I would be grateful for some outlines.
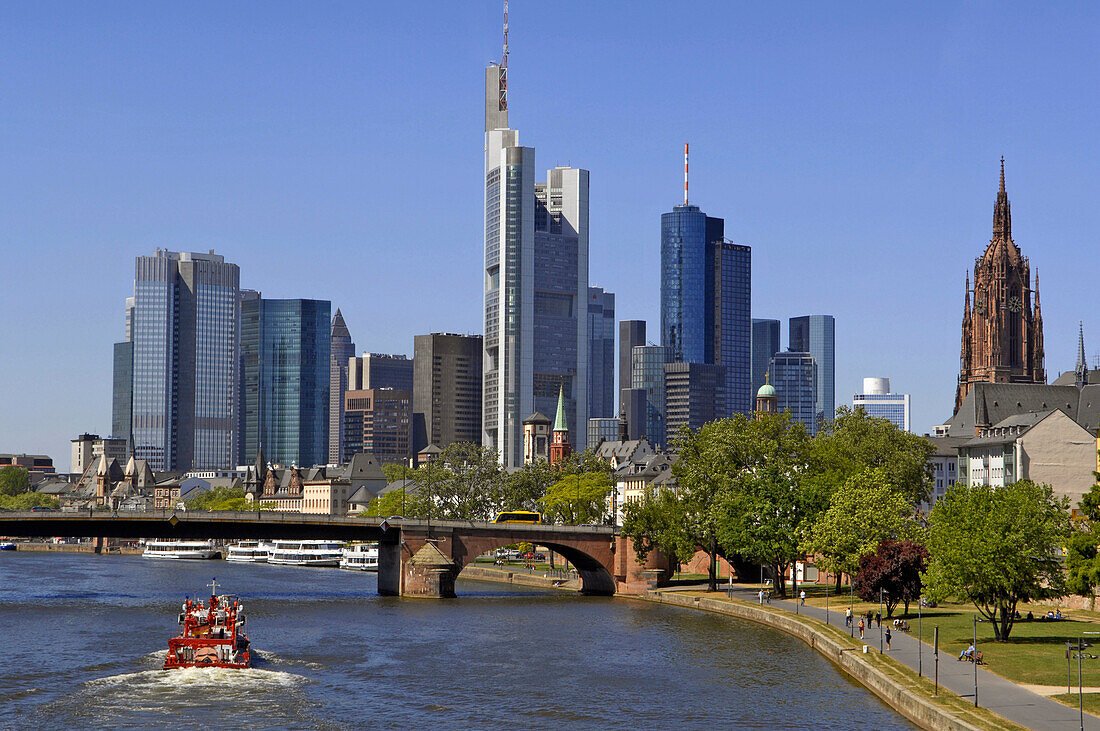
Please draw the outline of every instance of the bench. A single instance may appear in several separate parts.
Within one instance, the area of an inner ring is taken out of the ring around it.
[[[910,631],[910,623],[907,621],[899,621],[897,628],[901,631],[908,632]]]

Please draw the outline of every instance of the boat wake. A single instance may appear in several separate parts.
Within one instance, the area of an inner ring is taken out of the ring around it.
[[[85,690],[96,695],[104,693],[117,700],[128,698],[138,699],[142,698],[161,704],[178,695],[181,701],[192,701],[195,693],[209,691],[213,697],[239,696],[243,698],[264,691],[282,691],[309,682],[307,678],[287,672],[250,668],[244,669],[216,668],[184,668],[172,670],[149,670],[94,679],[85,683]],[[161,658],[164,653],[157,653]]]

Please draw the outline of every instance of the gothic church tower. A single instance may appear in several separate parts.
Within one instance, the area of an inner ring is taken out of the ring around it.
[[[955,407],[956,413],[974,384],[980,382],[1045,384],[1043,337],[1038,278],[1032,291],[1028,258],[1023,256],[1011,236],[1011,211],[1005,187],[1004,162],[1002,157],[999,189],[994,208],[992,237],[982,256],[976,259],[972,289],[968,273],[962,327],[961,360]]]

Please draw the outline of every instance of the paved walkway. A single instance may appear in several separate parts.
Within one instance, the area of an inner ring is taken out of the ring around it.
[[[1069,707],[992,673],[978,666],[978,700],[980,705],[1014,722],[1032,729],[1051,731],[1080,729],[1079,709]],[[921,649],[923,675],[933,678],[935,663],[931,647],[918,641],[916,637],[904,632],[892,632],[892,649],[885,653],[916,671],[918,667],[918,645]],[[974,666],[940,651],[939,684],[965,698],[974,699]],[[844,606],[839,604],[839,611],[829,608],[829,623],[845,632],[849,631],[844,624]],[[733,597],[749,602],[757,602],[756,589],[734,586]],[[808,606],[797,606],[798,612],[814,619],[825,621],[826,609]],[[864,642],[877,652],[879,645],[879,630],[876,625],[873,630],[865,632]],[[769,606],[794,613],[796,609],[795,601],[781,601],[773,598]],[[1100,719],[1086,712],[1084,716],[1084,729],[1100,731]],[[916,620],[911,622],[915,633]],[[858,614],[852,621],[858,622]]]

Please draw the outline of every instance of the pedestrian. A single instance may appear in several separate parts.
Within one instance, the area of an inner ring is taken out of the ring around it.
[[[881,630],[881,615],[878,611],[875,614],[875,620],[877,625]]]
[[[770,589],[765,592],[765,598],[766,602],[770,605],[771,592]]]
[[[758,593],[758,601],[761,606],[762,604],[763,606],[765,593],[763,589],[761,589]]]
[[[862,616],[857,625],[861,641],[864,639],[864,634],[865,626]]]
[[[800,602],[803,607],[805,604],[806,593],[804,589],[800,592]]]
[[[852,612],[850,607],[845,610],[845,627],[850,627],[852,622]]]
[[[885,632],[885,637],[884,635],[886,649],[889,651],[891,648],[890,644],[891,642],[891,631],[888,626]]]

